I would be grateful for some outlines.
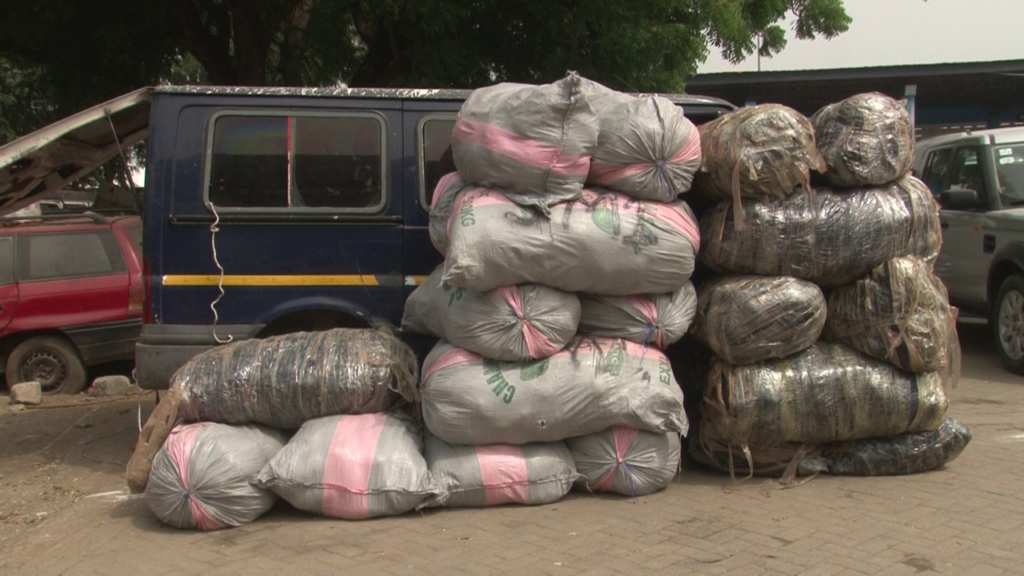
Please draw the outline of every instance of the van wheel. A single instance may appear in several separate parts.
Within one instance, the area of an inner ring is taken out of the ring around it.
[[[76,394],[84,388],[86,383],[86,371],[75,347],[65,340],[54,336],[40,336],[28,339],[13,349],[8,358],[5,369],[8,385],[31,381],[39,381],[43,394]]]
[[[1018,273],[1007,278],[1002,284],[997,294],[993,315],[994,334],[996,339],[1000,356],[1007,369],[1014,373],[1024,375],[1024,278]]]

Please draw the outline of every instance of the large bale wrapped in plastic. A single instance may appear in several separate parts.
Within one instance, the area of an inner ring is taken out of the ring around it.
[[[818,340],[826,321],[826,301],[821,289],[813,283],[791,277],[750,276],[745,275],[716,278],[701,288],[692,332],[719,356],[732,365],[749,364],[769,359],[786,357],[808,348]]]
[[[841,443],[828,444],[823,447],[820,456],[812,459],[803,466],[809,470],[825,472],[834,475],[861,476],[902,475],[931,471],[940,468],[957,457],[971,440],[970,429],[964,424],[951,418],[946,418],[937,430],[902,434],[896,436],[870,438]]]
[[[906,103],[876,92],[855,95],[822,108],[811,117],[815,132],[816,145],[827,166],[823,176],[832,187],[845,188],[884,184],[899,179],[910,171],[915,156],[915,135]]]
[[[599,129],[598,117],[582,92],[582,84],[588,82],[572,71],[561,81],[544,85],[502,83],[474,90],[462,105],[452,133],[452,150],[455,165],[466,181],[479,185],[507,189],[509,199],[525,206],[534,206],[546,214],[552,204],[579,198],[590,167],[591,158],[597,145]]]
[[[566,441],[580,476],[576,484],[579,489],[595,492],[608,491],[635,497],[652,493],[665,488],[677,474],[680,463],[680,436],[675,433],[654,433],[627,427],[618,426],[598,433],[571,438]]]
[[[173,429],[153,461],[148,483],[143,494],[152,512],[163,522],[174,527],[212,530],[248,524],[269,510],[278,499],[275,494],[252,483],[265,465],[284,447],[287,439],[282,431],[253,425],[236,426],[203,422],[192,424],[180,424]]]
[[[528,505],[540,505],[557,501],[568,493],[577,477],[572,457],[564,442],[534,443],[521,445],[495,444],[477,446],[449,444],[432,435],[427,435],[425,455],[429,469],[440,491],[438,496],[426,502],[426,506],[465,507],[482,507],[512,503]]]
[[[579,325],[579,334],[583,335],[625,339],[645,346],[650,345],[662,350],[682,337],[688,329],[693,319],[697,303],[697,294],[692,284],[687,281],[682,288],[670,293],[623,296],[580,294],[581,313]]]
[[[437,490],[422,454],[423,448],[422,432],[419,425],[401,411],[389,413],[332,416],[308,420],[281,451],[266,466],[257,477],[257,483],[272,490],[298,509],[331,517],[353,520],[401,514],[413,510],[425,499],[436,494]]]
[[[942,241],[937,205],[928,187],[911,175],[898,181],[885,186],[838,192],[822,188],[797,192],[785,200],[769,202],[742,201],[742,208],[747,225],[741,230],[734,229],[732,207],[724,202],[703,215],[700,226],[706,249],[700,254],[706,264],[721,273],[792,276],[830,287],[849,283],[865,275],[877,266],[895,257],[915,255],[933,264]]]
[[[771,447],[788,442],[823,443],[938,429],[949,404],[940,375],[936,373],[913,374],[898,370],[890,364],[860,354],[840,344],[820,343],[789,358],[734,367],[717,358],[712,366],[704,396],[704,429],[712,436],[734,446]]]
[[[949,306],[946,288],[922,260],[911,256],[891,260],[875,268],[867,277],[832,290],[828,300],[828,315],[825,334],[828,339],[842,342],[861,352],[890,362],[902,369],[913,372],[934,372],[946,370],[952,363],[955,372],[959,349],[953,309]]]
[[[407,299],[402,323],[403,331],[435,335],[460,347],[494,360],[507,361],[526,361],[550,356],[563,348],[576,333],[581,311],[579,299],[575,294],[536,284],[500,287],[484,293],[453,287],[441,281],[442,268],[438,267]]]
[[[673,377],[670,364],[661,352],[623,340],[580,337],[571,342],[567,348],[549,358],[528,363],[506,363],[492,361],[441,341],[425,360],[421,392],[424,422],[431,433],[452,444],[520,444],[555,441],[596,432],[618,425],[658,432],[686,433],[687,424],[682,405],[683,395]]]
[[[604,187],[641,199],[668,202],[674,201],[679,194],[689,191],[694,175],[701,163],[700,135],[693,123],[685,117],[682,108],[665,98],[657,96],[636,97],[613,91],[597,84],[592,83],[584,91],[598,116],[600,129],[587,180],[588,185]]]
[[[453,208],[448,229],[448,244],[443,281],[455,286],[484,292],[500,286],[535,283],[571,292],[620,295],[671,292],[681,287],[692,273],[700,239],[695,217],[683,201],[665,203],[637,200],[619,193],[585,189],[580,199],[552,206],[550,219],[531,209],[517,206],[497,189],[471,188],[460,193]]]
[[[813,127],[808,119],[795,110],[779,104],[762,104],[736,110],[700,126],[702,165],[697,174],[697,185],[705,195],[732,200],[738,204],[741,197],[762,200],[787,197],[798,187],[809,187],[811,170],[820,171],[824,169],[824,163],[815,145]]]
[[[294,333],[263,339],[246,340],[211,349],[193,358],[175,373],[171,384],[181,386],[180,414],[186,421],[207,421],[233,424],[258,423],[282,429],[296,429],[308,420],[326,415],[371,413],[385,411],[416,398],[417,358],[409,347],[386,329],[335,329],[327,331]]]
[[[776,446],[764,447],[730,445],[727,441],[722,441],[716,438],[702,425],[688,439],[687,454],[690,459],[714,470],[729,473],[733,478],[756,476],[772,477],[793,476],[807,476],[815,474],[818,470],[809,468],[805,465],[811,457],[819,453],[818,445],[795,443],[784,443]]]

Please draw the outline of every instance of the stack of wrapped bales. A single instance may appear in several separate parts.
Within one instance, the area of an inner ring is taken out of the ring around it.
[[[688,447],[693,458],[732,474],[900,474],[930,470],[955,457],[970,438],[964,425],[944,418],[948,403],[946,391],[959,374],[959,351],[955,328],[955,310],[949,306],[945,288],[931,271],[941,243],[937,207],[927,187],[909,173],[915,144],[904,104],[880,94],[862,94],[823,108],[808,121],[795,111],[778,105],[751,106],[702,127],[704,161],[697,180],[701,195],[725,199],[702,215],[703,262],[719,276],[701,286],[693,333],[716,353],[707,370],[699,427]],[[810,170],[819,171],[832,188],[810,186]]]
[[[551,85],[501,84],[473,91],[462,107],[453,132],[453,156],[458,171],[441,179],[434,193],[430,219],[431,241],[445,256],[444,263],[408,298],[402,329],[441,338],[423,364],[421,390],[424,423],[429,433],[427,460],[443,493],[429,503],[451,506],[549,502],[564,495],[574,484],[582,489],[613,491],[635,496],[664,488],[678,470],[681,435],[688,431],[681,392],[661,350],[686,333],[696,308],[696,292],[689,281],[699,247],[699,227],[691,210],[678,196],[689,189],[701,156],[699,132],[678,107],[662,97],[636,97],[619,93],[573,74]]]
[[[339,518],[356,519],[405,513],[438,493],[423,456],[423,437],[415,412],[408,414],[415,399],[418,368],[414,352],[386,329],[337,329],[242,341],[209,350],[193,358],[174,375],[170,392],[147,422],[128,468],[130,488],[143,493],[154,514],[167,524],[181,528],[216,529],[249,523],[268,510],[279,496],[300,509]]]

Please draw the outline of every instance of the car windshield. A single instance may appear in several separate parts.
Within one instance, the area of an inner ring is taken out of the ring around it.
[[[996,145],[992,149],[996,171],[996,183],[1002,207],[1020,206],[1024,205],[1024,142],[1012,144]]]

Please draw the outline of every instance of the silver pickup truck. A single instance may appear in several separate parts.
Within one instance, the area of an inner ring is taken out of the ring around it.
[[[936,273],[947,286],[951,300],[965,315],[985,317],[992,327],[998,350],[1007,368],[1016,374],[1024,374],[1024,126],[986,130],[943,136],[918,142],[914,171],[929,187],[941,205],[940,219],[943,232],[943,244],[936,266]]]

